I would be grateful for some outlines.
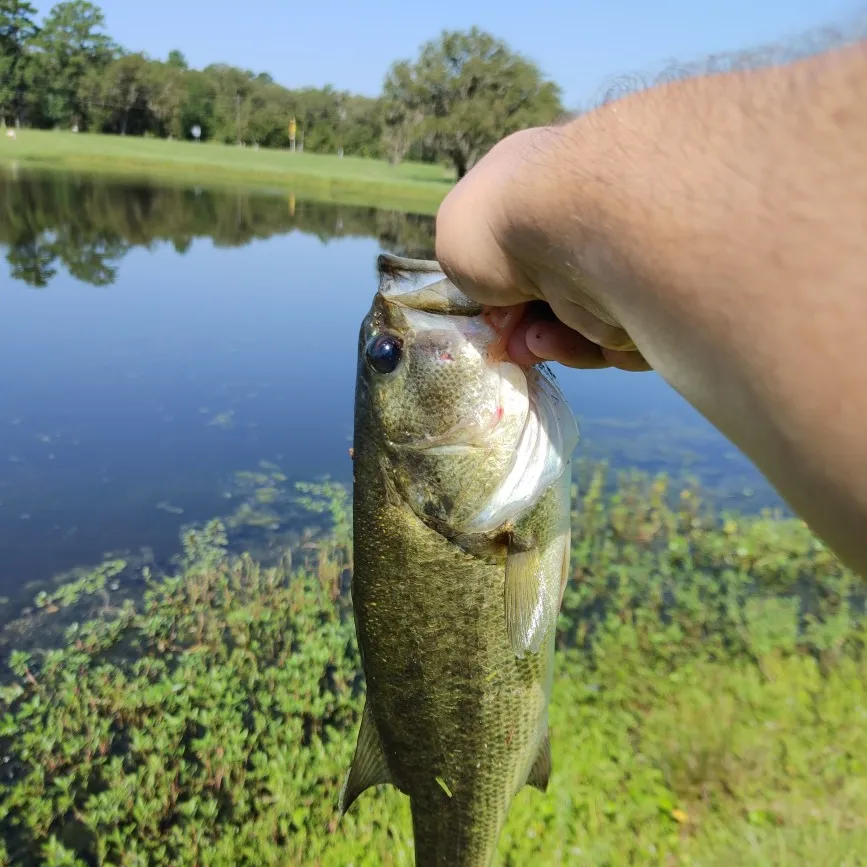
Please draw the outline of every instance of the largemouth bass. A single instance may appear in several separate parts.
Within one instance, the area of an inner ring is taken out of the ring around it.
[[[354,437],[354,567],[352,599],[367,691],[355,755],[339,800],[342,814],[368,786],[391,783],[410,798],[417,866],[482,867],[491,863],[513,797],[527,783],[545,792],[552,764],[546,718],[552,682],[555,629],[568,567],[570,544],[570,457],[579,437],[574,419],[554,380],[544,368],[522,368],[505,359],[502,336],[490,325],[482,308],[464,296],[443,274],[436,263],[384,255],[379,258],[380,285],[359,334]]]

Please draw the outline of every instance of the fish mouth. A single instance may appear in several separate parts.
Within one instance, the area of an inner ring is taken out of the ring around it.
[[[424,453],[428,455],[463,455],[487,451],[490,447],[486,441],[497,429],[504,417],[504,408],[501,404],[491,415],[490,420],[485,424],[476,424],[458,425],[438,436],[406,443],[392,443],[392,447]]]
[[[390,444],[393,448],[405,451],[419,452],[429,455],[459,455],[475,453],[486,450],[487,446],[474,441],[467,433],[466,429],[447,431],[445,434],[420,440],[405,442],[391,442]],[[478,435],[481,431],[473,431]]]
[[[423,453],[430,456],[463,455],[470,454],[485,450],[485,447],[465,442],[437,442],[427,443],[426,442],[405,444],[397,447],[404,449]]]

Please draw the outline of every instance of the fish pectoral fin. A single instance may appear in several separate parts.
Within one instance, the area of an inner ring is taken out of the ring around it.
[[[570,550],[570,531],[568,514],[557,519],[560,525],[546,527],[541,534],[518,527],[512,531],[508,544],[505,569],[505,615],[507,632],[513,650],[519,659],[527,653],[538,653],[544,640],[556,629],[558,614],[564,589]],[[569,477],[564,475],[564,480],[559,483],[565,487],[569,482]]]
[[[394,783],[387,765],[381,742],[374,721],[366,703],[364,709],[354,757],[339,797],[339,811],[341,815],[345,814],[352,804],[366,789],[377,785]]]
[[[544,632],[545,620],[545,604],[540,577],[540,561],[538,548],[534,547],[527,550],[517,550],[511,544],[506,559],[505,586],[505,614],[507,631],[512,649],[519,658],[523,657],[527,651],[534,653],[538,652]]]
[[[556,538],[541,546],[536,544],[523,551],[511,543],[506,558],[505,587],[505,614],[507,631],[512,648],[519,659],[528,652],[534,654],[539,652],[542,643],[551,630],[555,630],[562,592],[564,545],[562,538]]]
[[[550,739],[547,732],[541,745],[535,761],[528,776],[527,784],[534,787],[543,793],[546,792],[552,768],[550,743]]]

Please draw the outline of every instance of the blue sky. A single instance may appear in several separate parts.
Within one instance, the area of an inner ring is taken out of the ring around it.
[[[301,3],[288,0],[152,0],[94,0],[104,9],[110,34],[125,47],[163,58],[171,48],[180,48],[196,68],[217,60],[270,74],[289,87],[331,84],[338,88],[375,96],[392,60],[414,56],[420,44],[446,29],[463,29],[477,24],[533,59],[562,86],[568,107],[581,107],[593,100],[612,79],[622,74],[652,72],[669,61],[690,62],[712,53],[788,41],[818,26],[844,24],[865,8],[864,0],[718,0],[502,0],[437,0],[420,4],[405,0],[326,0]],[[40,10],[48,10],[48,0],[34,0]]]

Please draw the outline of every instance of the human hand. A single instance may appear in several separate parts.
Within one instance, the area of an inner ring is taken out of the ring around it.
[[[494,308],[489,315],[507,338],[507,351],[512,360],[525,365],[548,360],[579,368],[615,367],[632,371],[651,369],[606,305],[605,279],[599,261],[592,264],[592,215],[580,213],[581,203],[575,201],[574,167],[569,164],[568,135],[564,128],[536,128],[513,134],[499,143],[459,182],[442,203],[437,216],[437,257],[446,274],[469,296]],[[575,261],[589,264],[584,269]]]

